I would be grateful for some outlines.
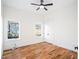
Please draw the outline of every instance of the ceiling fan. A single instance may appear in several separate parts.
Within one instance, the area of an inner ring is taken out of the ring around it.
[[[40,0],[40,4],[31,3],[31,5],[33,5],[40,6],[35,10],[39,10],[41,8],[45,9],[47,12],[48,8],[47,10],[46,6],[52,6],[53,4],[54,3],[44,4],[43,5],[44,1],[45,0]]]

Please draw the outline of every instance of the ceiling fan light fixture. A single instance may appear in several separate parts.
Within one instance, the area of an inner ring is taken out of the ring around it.
[[[45,7],[41,5],[40,8],[43,9]]]

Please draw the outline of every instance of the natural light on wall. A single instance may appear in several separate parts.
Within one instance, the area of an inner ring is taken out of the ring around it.
[[[1,10],[1,0],[0,1],[0,59],[1,59],[2,55],[2,44],[3,32],[3,26],[2,23],[3,25],[2,21]]]
[[[45,39],[51,39],[49,38],[53,37],[51,30],[51,27],[47,25],[45,25]]]

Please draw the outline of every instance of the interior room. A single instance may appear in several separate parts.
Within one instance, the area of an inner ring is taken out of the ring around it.
[[[77,0],[2,0],[2,11],[3,27],[3,48],[2,59],[77,59],[78,51],[78,30],[77,23],[78,25],[77,14]]]

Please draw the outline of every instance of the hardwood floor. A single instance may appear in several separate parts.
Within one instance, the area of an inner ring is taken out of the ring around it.
[[[2,59],[77,59],[77,53],[63,48],[56,46],[52,44],[45,42],[41,42],[43,43],[34,44],[22,47],[17,48],[13,50],[7,50],[3,52],[3,56]]]

